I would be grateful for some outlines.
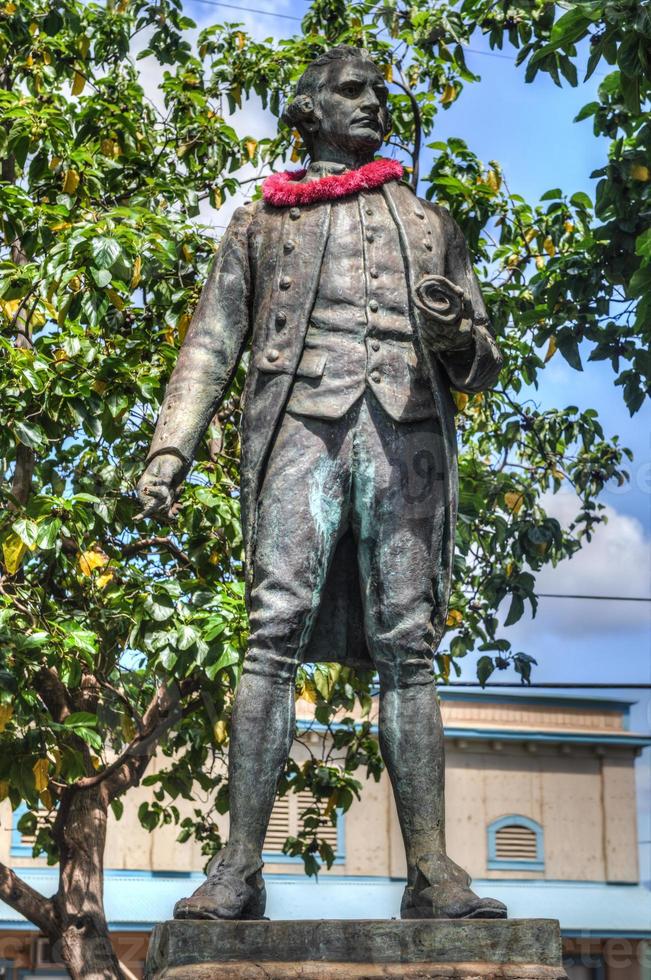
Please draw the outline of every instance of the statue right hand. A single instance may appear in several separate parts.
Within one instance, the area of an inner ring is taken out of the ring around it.
[[[178,506],[176,502],[176,495],[182,480],[183,462],[174,455],[160,455],[150,462],[137,484],[136,491],[142,510],[134,519],[139,520],[149,517],[157,517],[169,520],[175,520],[178,512]]]

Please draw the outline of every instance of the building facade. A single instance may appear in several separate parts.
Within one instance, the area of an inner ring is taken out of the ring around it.
[[[651,738],[628,730],[629,703],[619,700],[443,691],[441,697],[446,736],[447,823],[449,855],[471,873],[476,891],[505,900],[512,917],[559,918],[570,980],[651,980],[651,889],[639,875],[635,759]],[[301,861],[282,854],[284,839],[297,830],[301,810],[311,798],[293,795],[277,801],[264,848],[271,918],[390,918],[398,915],[405,874],[403,847],[388,778],[384,773],[379,782],[367,780],[360,797],[333,827],[325,823],[323,832],[337,855],[332,869],[322,871],[317,880],[304,877]],[[152,791],[142,788],[131,794],[123,820],[111,824],[107,846],[105,903],[118,956],[132,976],[141,977],[149,931],[154,923],[169,916],[175,900],[193,890],[202,877],[203,861],[198,844],[177,842],[178,828],[169,825],[149,834],[137,823],[137,807]],[[0,978],[26,980],[65,976],[47,943],[13,911],[0,903]],[[0,811],[0,860],[17,869],[35,888],[50,895],[56,888],[56,871],[31,856],[31,846],[15,829],[16,817],[5,802]],[[309,748],[317,752],[324,737],[312,721],[310,705],[299,703],[299,724]],[[297,758],[309,750],[297,743]]]

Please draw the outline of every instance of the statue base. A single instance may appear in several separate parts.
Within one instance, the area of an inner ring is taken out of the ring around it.
[[[161,922],[152,933],[145,972],[145,980],[376,980],[380,978],[396,980],[567,980],[562,964],[560,930],[557,920],[518,919],[510,920],[330,920],[266,921],[213,921],[189,920]]]

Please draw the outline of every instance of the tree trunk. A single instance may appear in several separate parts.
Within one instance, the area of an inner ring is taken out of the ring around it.
[[[63,960],[73,980],[124,980],[110,938],[103,903],[103,864],[106,836],[108,797],[102,785],[84,790],[70,789],[63,792],[54,832],[60,851],[60,874],[59,889],[53,900],[59,935],[53,936],[56,954]]]

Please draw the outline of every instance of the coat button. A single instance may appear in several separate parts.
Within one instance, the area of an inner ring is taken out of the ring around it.
[[[375,300],[371,300],[369,303],[369,309],[373,312],[377,312],[379,308],[379,303]]]
[[[378,270],[374,268],[373,267],[370,271],[370,275],[372,279],[377,279],[379,275]]]
[[[266,360],[273,363],[278,360],[280,356],[280,352],[276,349],[269,349],[266,353]]]
[[[371,243],[374,242],[375,238],[374,234],[370,231],[366,233],[366,238],[367,242]]]
[[[283,276],[280,280],[279,285],[281,290],[285,290],[289,289],[292,283],[291,277],[287,276]]]
[[[284,243],[283,249],[285,254],[289,254],[293,251],[295,247],[295,242],[289,240]]]
[[[300,209],[296,207],[292,207],[289,212],[289,216],[291,220],[298,220],[300,216]]]
[[[424,219],[425,215],[424,212],[420,211],[416,211],[415,213],[417,218],[422,219]]]
[[[378,371],[374,371],[371,375],[371,380],[375,383],[379,383],[381,380],[381,376],[379,372]]]
[[[380,342],[376,340],[373,340],[371,344],[372,350],[376,352],[380,350]]]
[[[275,319],[275,323],[278,328],[285,326],[287,319],[286,313],[284,311],[280,311],[276,313]]]

